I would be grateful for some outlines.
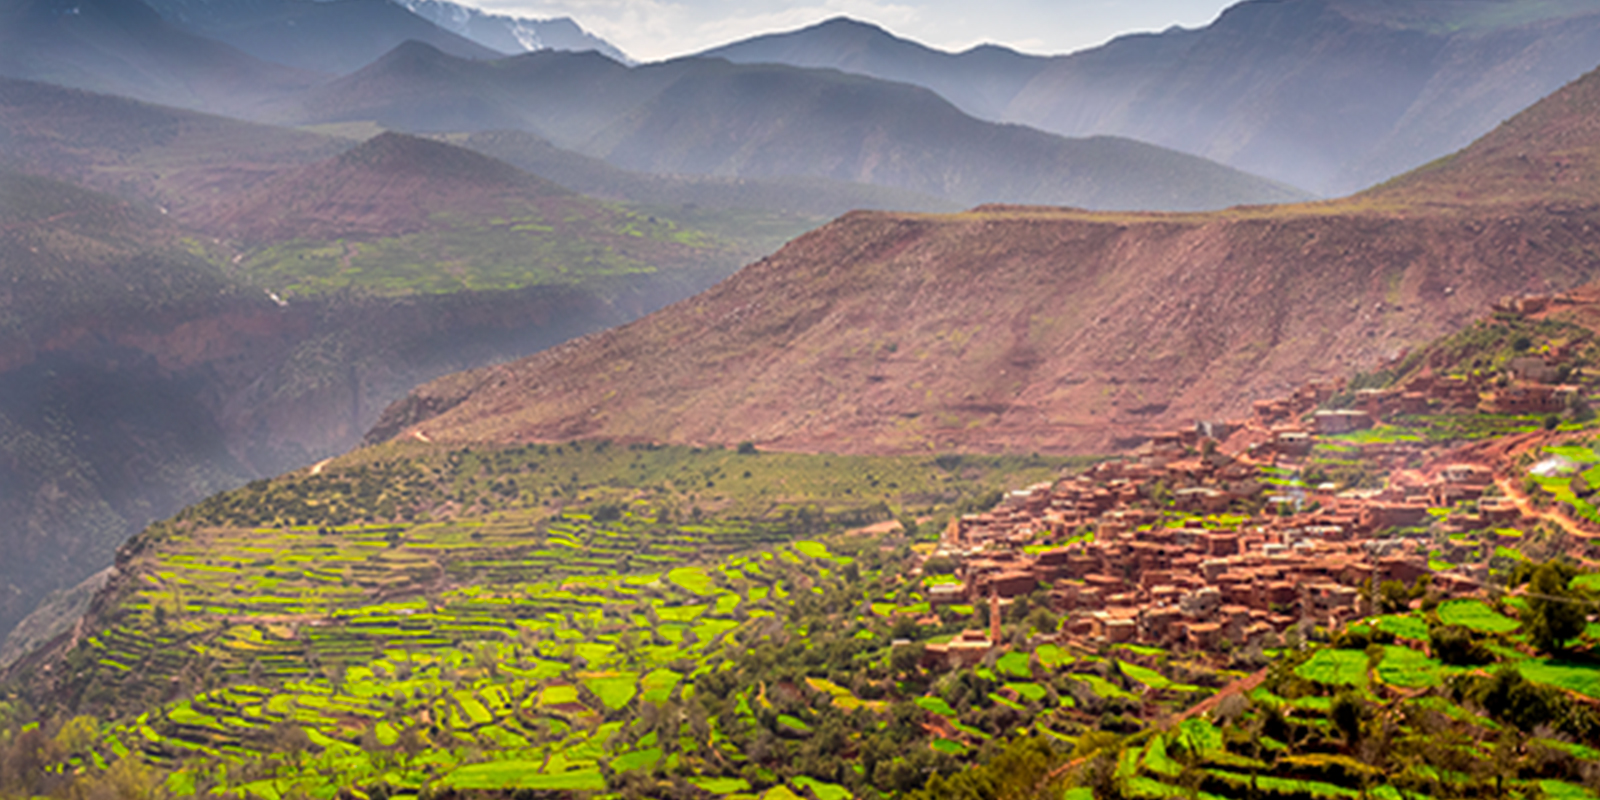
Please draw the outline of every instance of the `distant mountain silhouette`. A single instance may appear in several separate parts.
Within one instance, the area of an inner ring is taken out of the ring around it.
[[[1462,147],[1501,121],[1594,66],[1600,47],[1600,8],[1590,2],[1522,3],[1503,0],[1463,0],[1447,3],[1382,0],[1251,0],[1231,7],[1208,27],[1120,37],[1098,48],[1058,57],[1027,56],[989,45],[957,54],[937,51],[861,23],[840,18],[794,32],[758,37],[705,52],[740,63],[764,62],[829,68],[927,86],[976,117],[1028,125],[1067,136],[1116,135],[1167,146],[1329,196],[1355,191]]]
[[[285,110],[286,119],[301,122],[372,120],[392,129],[445,132],[517,129],[538,133],[561,145],[636,171],[750,178],[816,177],[904,189],[968,204],[991,201],[1044,203],[1122,209],[1193,209],[1289,200],[1300,196],[1292,189],[1174,151],[1116,138],[1068,139],[1025,128],[977,121],[926,89],[835,72],[766,65],[735,65],[719,59],[687,59],[629,68],[594,53],[535,52],[489,64],[456,58],[411,41],[359,72],[310,91],[299,107]]]
[[[1026,55],[996,45],[982,45],[960,53],[942,51],[894,35],[877,26],[842,16],[798,30],[754,37],[704,51],[700,57],[721,58],[740,64],[771,63],[813,68],[828,68],[931,88],[964,111],[980,118],[995,120],[1003,118],[1011,101],[1034,76],[1051,64],[1052,58]]]

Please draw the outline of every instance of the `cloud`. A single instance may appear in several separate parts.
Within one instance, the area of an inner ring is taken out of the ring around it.
[[[490,11],[534,18],[571,17],[586,30],[607,40],[636,59],[653,60],[684,52],[679,40],[683,31],[691,26],[694,12],[686,5],[660,0],[482,0],[475,2],[467,1],[471,4]]]

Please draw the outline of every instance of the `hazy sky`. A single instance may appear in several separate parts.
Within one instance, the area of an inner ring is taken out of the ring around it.
[[[960,50],[985,42],[1003,44],[1022,51],[1043,54],[1065,53],[1093,46],[1121,33],[1161,30],[1171,26],[1198,27],[1210,23],[1223,9],[1239,0],[899,0],[457,0],[488,10],[534,17],[570,16],[586,29],[607,39],[638,60],[651,61],[682,55],[762,33],[792,29],[840,15],[873,22],[898,35],[946,50]]]

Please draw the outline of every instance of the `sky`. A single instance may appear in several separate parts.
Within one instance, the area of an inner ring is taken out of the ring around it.
[[[841,15],[872,22],[898,35],[941,49],[957,51],[988,42],[1035,54],[1062,54],[1094,46],[1123,33],[1163,30],[1174,25],[1197,28],[1211,23],[1223,9],[1239,0],[903,0],[457,0],[486,10],[536,18],[567,16],[640,61],[655,61],[695,52],[764,33],[790,30]]]

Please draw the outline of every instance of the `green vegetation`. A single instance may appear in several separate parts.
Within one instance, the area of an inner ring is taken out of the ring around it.
[[[905,789],[973,757],[1017,715],[1016,703],[992,705],[1011,717],[985,716],[1001,682],[974,684],[969,694],[932,693],[920,698],[947,705],[958,738],[931,737],[907,719],[893,756],[864,757],[859,771],[838,760],[837,736],[895,717],[889,697],[909,689],[891,680],[889,650],[896,618],[858,613],[862,596],[895,608],[928,607],[915,588],[898,582],[909,542],[815,535],[892,516],[887,501],[929,503],[925,511],[1054,473],[1063,461],[965,457],[956,476],[929,459],[872,459],[578,443],[469,452],[395,445],[213,498],[144,533],[129,551],[129,581],[99,627],[66,656],[72,676],[56,696],[69,705],[109,714],[60,760],[72,770],[36,775],[30,793],[110,779],[97,765],[126,761],[157,772],[174,793],[218,788],[266,798],[354,785],[401,790],[594,790],[696,783],[732,791],[790,786],[800,795],[833,797],[871,785]],[[1038,681],[1030,657],[1016,653],[1005,662],[1026,717],[1071,705],[1070,682]],[[966,617],[916,634],[921,639],[961,629]]]
[[[515,290],[533,286],[570,285],[657,272],[670,265],[689,270],[680,281],[702,287],[735,268],[749,252],[733,250],[728,244],[658,219],[606,208],[587,215],[547,219],[534,210],[486,221],[463,221],[433,230],[365,240],[292,241],[273,244],[248,255],[241,266],[252,281],[289,298],[352,289],[377,295]],[[706,265],[689,262],[691,256],[707,261]]]

